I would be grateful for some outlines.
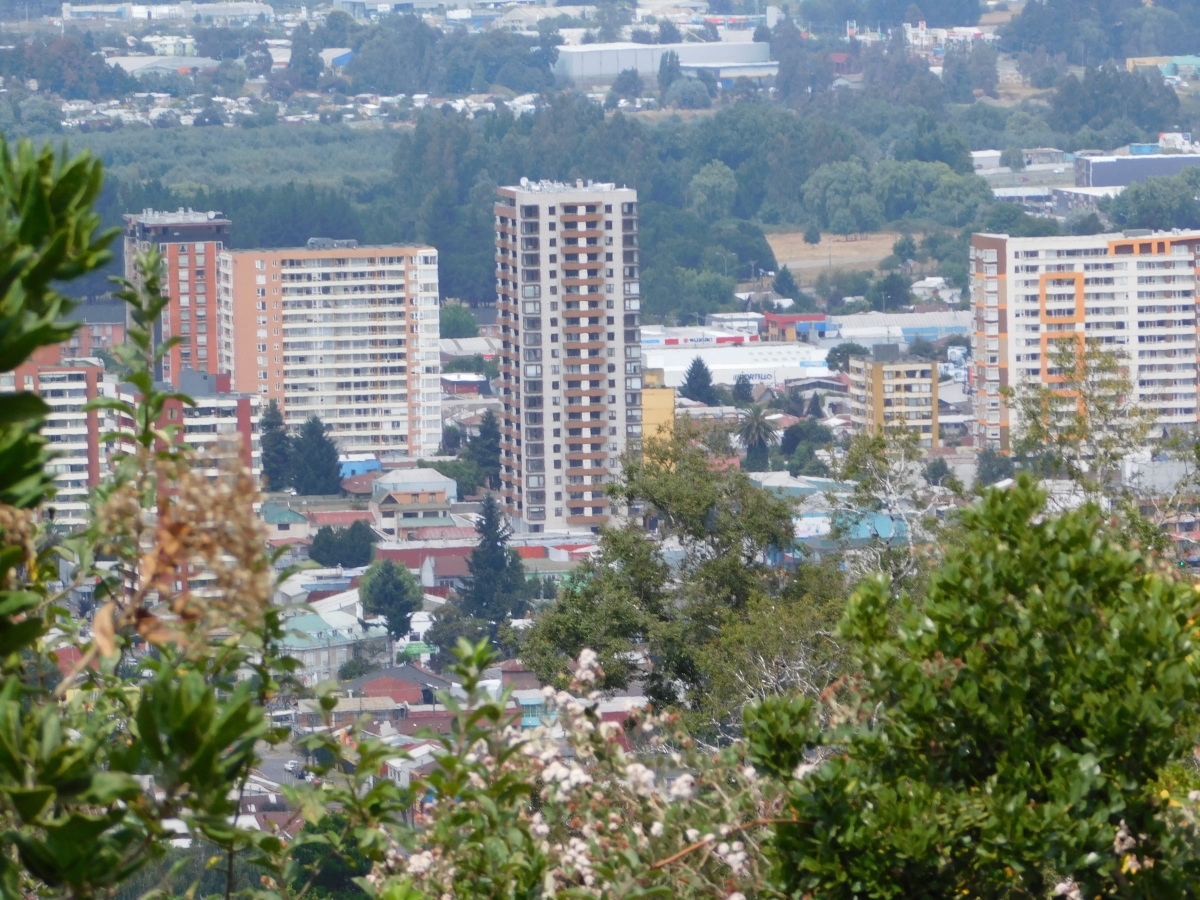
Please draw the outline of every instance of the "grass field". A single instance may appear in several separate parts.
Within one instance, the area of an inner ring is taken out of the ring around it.
[[[892,231],[872,233],[856,240],[826,233],[822,235],[821,244],[811,245],[804,242],[802,231],[768,234],[767,239],[780,266],[786,265],[801,285],[813,284],[821,272],[839,269],[871,269],[892,252],[892,246],[901,235]]]

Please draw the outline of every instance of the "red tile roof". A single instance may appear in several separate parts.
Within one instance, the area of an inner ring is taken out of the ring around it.
[[[306,513],[311,524],[315,526],[332,526],[343,527],[351,525],[355,522],[361,520],[366,520],[369,524],[373,522],[373,516],[369,510],[333,510],[331,511],[310,511]]]
[[[383,474],[382,469],[364,473],[341,480],[341,488],[348,493],[358,495],[368,495],[372,494],[373,483]]]
[[[432,557],[436,577],[458,577],[467,578],[471,577],[471,573],[466,555],[454,555],[452,556],[444,556]]]

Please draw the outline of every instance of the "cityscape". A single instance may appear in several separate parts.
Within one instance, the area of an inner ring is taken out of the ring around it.
[[[0,894],[19,900],[554,898],[984,897],[1058,899],[1191,895],[1200,858],[1200,333],[1195,315],[1200,242],[1200,6],[1191,0],[646,0],[552,5],[534,0],[102,3],[0,3],[0,193],[7,201],[0,262]]]

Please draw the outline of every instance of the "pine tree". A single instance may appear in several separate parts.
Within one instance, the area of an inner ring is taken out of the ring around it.
[[[479,434],[471,438],[463,455],[468,461],[473,463],[487,476],[490,486],[496,488],[500,469],[500,436],[499,423],[494,413],[489,409],[485,413],[480,423]]]
[[[341,472],[336,444],[326,433],[326,429],[319,417],[314,415],[305,423],[299,436],[293,445],[291,458],[293,484],[298,494],[305,495],[337,494],[341,488]]]
[[[667,51],[661,56],[658,77],[658,83],[661,94],[665,94],[676,80],[682,77],[682,72],[679,57],[674,51]]]
[[[481,518],[475,523],[480,539],[468,562],[473,581],[461,596],[461,609],[465,615],[489,623],[493,633],[502,622],[522,611],[532,591],[525,577],[524,568],[519,555],[507,545],[511,532],[503,517],[502,509],[490,493],[483,501]]]
[[[422,587],[405,565],[396,565],[390,558],[372,564],[361,579],[359,590],[364,612],[369,615],[380,614],[386,618],[390,635],[394,638],[403,638],[411,632],[411,615],[422,608],[423,596]]]
[[[687,371],[684,384],[680,387],[680,394],[688,399],[711,406],[718,405],[719,399],[713,387],[711,373],[701,357],[697,356],[693,360]]]
[[[732,393],[735,404],[739,406],[749,406],[753,401],[753,390],[748,376],[744,374],[740,374],[736,378]]]
[[[782,266],[780,270],[776,273],[773,284],[775,293],[779,294],[782,297],[793,299],[798,299],[799,291],[798,285],[787,266]]]
[[[260,421],[261,433],[260,443],[261,449],[261,468],[267,491],[284,491],[291,480],[291,457],[292,443],[285,430],[283,418],[276,401],[272,399]]]
[[[824,415],[819,395],[814,391],[810,399],[806,412],[806,416],[810,418],[823,419]]]

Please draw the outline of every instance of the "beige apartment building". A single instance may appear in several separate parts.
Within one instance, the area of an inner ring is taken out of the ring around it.
[[[1091,339],[1126,358],[1137,404],[1154,412],[1158,423],[1166,428],[1193,427],[1197,421],[1197,342],[1195,303],[1195,283],[1200,231],[1153,232],[1143,230],[1085,236],[1019,238],[1001,234],[973,234],[970,250],[971,298],[975,316],[973,345],[975,364],[973,375],[976,445],[1008,453],[1018,423],[1002,391],[1031,383],[1052,384],[1062,379],[1053,372],[1053,341]]]
[[[218,337],[220,370],[232,374],[232,390],[279,402],[289,430],[296,431],[312,415],[320,416],[343,451],[387,451],[422,457],[434,455],[441,442],[441,408],[437,250],[427,246],[358,246],[356,242],[314,238],[304,248],[222,251],[218,261],[219,332]]]
[[[495,207],[497,297],[502,346],[500,361],[502,388],[501,484],[506,508],[518,531],[598,530],[614,515],[603,488],[613,479],[627,446],[640,446],[642,434],[642,383],[640,329],[640,262],[637,191],[607,183],[532,182],[523,178],[520,185],[501,187]]]
[[[162,258],[161,278],[163,290],[171,299],[155,329],[154,337],[157,343],[177,335],[181,340],[164,358],[155,377],[178,387],[181,371],[189,369],[214,375],[219,373],[215,276],[216,259],[229,235],[231,221],[218,212],[186,210],[162,211],[147,209],[139,213],[125,216],[124,255],[124,277],[136,283],[140,280],[135,264],[138,253],[157,248]]]
[[[871,356],[849,358],[850,389],[848,397],[849,415],[855,430],[873,434],[904,428],[919,435],[921,446],[931,448],[939,446],[938,403],[937,397],[938,373],[935,363],[903,357],[899,344],[886,344],[873,346]]]

